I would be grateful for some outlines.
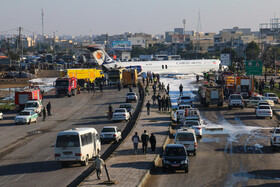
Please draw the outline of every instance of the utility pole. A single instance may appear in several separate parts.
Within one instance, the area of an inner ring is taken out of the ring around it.
[[[41,12],[42,20],[42,35],[44,41],[44,13],[42,8]]]
[[[21,37],[22,33],[22,29],[23,28],[19,27],[19,52],[18,50],[21,59],[20,60],[24,59],[23,58],[23,52],[22,39],[22,35]]]

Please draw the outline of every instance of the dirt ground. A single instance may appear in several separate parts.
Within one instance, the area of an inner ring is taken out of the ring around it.
[[[27,78],[18,78],[14,79],[0,79],[0,89],[13,88],[20,88],[27,87],[28,85],[28,83],[29,79]],[[0,90],[0,98],[1,98],[5,97],[9,95],[9,91],[7,90]]]

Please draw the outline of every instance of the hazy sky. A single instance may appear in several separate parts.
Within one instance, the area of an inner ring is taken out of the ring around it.
[[[88,34],[97,34],[108,33],[109,35],[116,34],[121,34],[125,32],[143,32],[153,34],[164,34],[165,31],[172,31],[174,28],[183,27],[182,20],[186,18],[186,30],[197,30],[198,16],[199,9],[202,29],[203,32],[217,32],[224,28],[231,28],[235,26],[250,28],[254,31],[259,30],[259,23],[269,23],[271,17],[280,17],[280,0],[183,0],[97,0],[0,0],[1,4],[0,19],[1,24],[0,29],[0,34],[6,31],[20,26],[24,28],[23,34],[31,34],[26,30],[38,33],[42,33],[41,18],[41,9],[44,9],[45,34],[50,34],[57,30],[57,35],[69,34],[73,35]],[[16,33],[16,31],[8,32],[9,33]]]

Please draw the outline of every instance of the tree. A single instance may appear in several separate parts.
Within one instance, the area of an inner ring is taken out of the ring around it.
[[[245,50],[246,58],[246,60],[254,60],[259,58],[260,50],[259,46],[258,45],[258,44],[253,41],[250,43],[249,43]]]

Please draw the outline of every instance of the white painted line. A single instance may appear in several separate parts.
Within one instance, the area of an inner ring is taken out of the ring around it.
[[[15,180],[16,181],[20,180],[20,179],[26,175],[27,174],[24,174],[22,175]]]

